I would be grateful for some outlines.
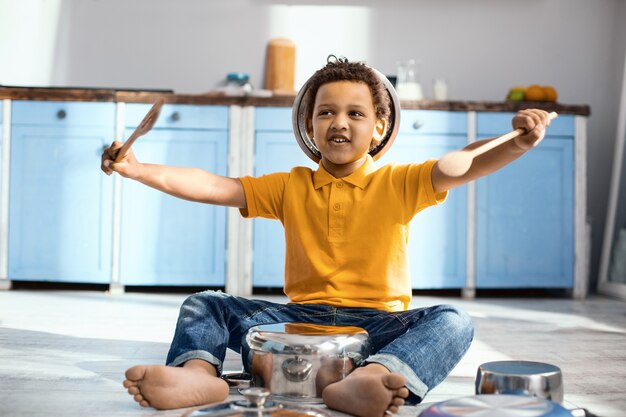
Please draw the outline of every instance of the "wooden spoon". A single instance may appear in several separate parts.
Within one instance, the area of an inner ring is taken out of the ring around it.
[[[165,102],[165,99],[161,97],[157,101],[152,107],[141,122],[119,150],[115,159],[115,162],[120,162],[126,155],[134,142],[140,137],[146,134],[152,129],[158,118],[162,107]]]
[[[464,175],[470,168],[475,157],[484,153],[522,134],[526,133],[524,129],[517,129],[499,137],[493,139],[471,150],[464,150],[451,152],[443,156],[438,162],[438,168],[446,175],[456,177]],[[551,121],[559,115],[555,112],[552,112],[549,115]]]

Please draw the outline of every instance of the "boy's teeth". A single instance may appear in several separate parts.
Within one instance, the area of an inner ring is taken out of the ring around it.
[[[342,138],[332,138],[332,141],[336,143],[341,143],[348,142],[348,139]]]

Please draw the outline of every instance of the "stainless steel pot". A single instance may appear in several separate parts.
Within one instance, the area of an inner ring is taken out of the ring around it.
[[[321,158],[321,154],[314,141],[308,134],[307,129],[306,116],[304,110],[304,99],[309,88],[310,78],[300,90],[295,99],[292,109],[292,124],[296,139],[298,144],[306,155],[312,160],[317,163]],[[396,91],[390,81],[381,73],[377,70],[372,68],[373,71],[379,78],[385,86],[390,100],[390,114],[386,131],[380,143],[368,153],[376,160],[380,158],[389,148],[397,135],[400,125],[400,118],[401,112],[400,101]]]
[[[301,323],[280,323],[268,325],[255,326],[248,331],[242,343],[242,355],[252,376],[252,385],[269,389],[273,397],[283,398],[288,400],[317,403],[322,402],[321,391],[329,384],[344,378],[370,354],[370,340],[366,331],[357,327],[316,325]]]
[[[419,417],[463,417],[467,416],[496,417],[571,417],[574,415],[558,404],[554,402],[540,398],[534,397],[511,395],[478,395],[449,400],[444,402],[434,404],[419,414]]]
[[[313,408],[308,408],[285,404],[278,403],[268,399],[269,391],[263,388],[253,388],[244,389],[241,394],[246,398],[243,400],[220,403],[187,412],[183,417],[330,417],[321,410]]]
[[[560,403],[563,401],[563,387],[561,370],[556,366],[540,362],[520,361],[497,361],[485,363],[479,366],[476,377],[475,388],[476,394],[517,394],[533,396],[550,400]]]

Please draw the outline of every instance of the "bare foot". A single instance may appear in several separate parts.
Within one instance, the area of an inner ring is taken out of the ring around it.
[[[152,407],[158,409],[171,409],[195,406],[222,401],[227,397],[229,389],[225,381],[217,377],[216,371],[213,365],[201,360],[191,360],[182,367],[173,367],[161,365],[140,365],[129,368],[126,372],[126,379],[123,384],[134,398],[142,407]]]
[[[389,413],[396,413],[403,404],[409,392],[405,386],[406,380],[401,374],[392,373],[383,366],[378,364],[370,364],[364,367],[358,368],[342,380],[327,386],[322,393],[324,403],[330,408],[360,417],[381,417]]]

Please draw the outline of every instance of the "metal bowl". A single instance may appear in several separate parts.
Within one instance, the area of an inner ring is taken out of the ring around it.
[[[563,399],[563,387],[561,370],[556,366],[540,362],[522,361],[498,361],[481,364],[478,369],[475,384],[475,394],[512,394],[533,396],[562,403]]]
[[[540,398],[514,395],[478,395],[449,400],[444,402],[434,404],[419,414],[419,417],[468,417],[472,416],[491,417],[572,417],[573,415],[567,410],[558,404],[551,401]]]
[[[304,108],[303,99],[309,87],[310,80],[309,79],[300,90],[295,99],[292,109],[292,123],[295,136],[299,146],[310,159],[317,163],[321,160],[321,154],[314,142],[312,138],[308,135],[306,127],[306,117],[304,113]],[[390,100],[390,107],[389,125],[386,130],[385,134],[379,145],[372,149],[369,153],[375,160],[379,159],[389,148],[395,139],[399,129],[401,108],[397,94],[391,82],[381,73],[377,70],[372,68],[375,74],[379,77],[386,87]]]
[[[242,342],[242,357],[245,361],[245,366],[252,376],[252,386],[268,388],[274,398],[305,402],[318,403],[322,402],[321,393],[324,387],[345,377],[370,354],[370,340],[366,331],[357,327],[316,325],[300,323],[280,323],[276,324],[256,326],[250,329]]]

